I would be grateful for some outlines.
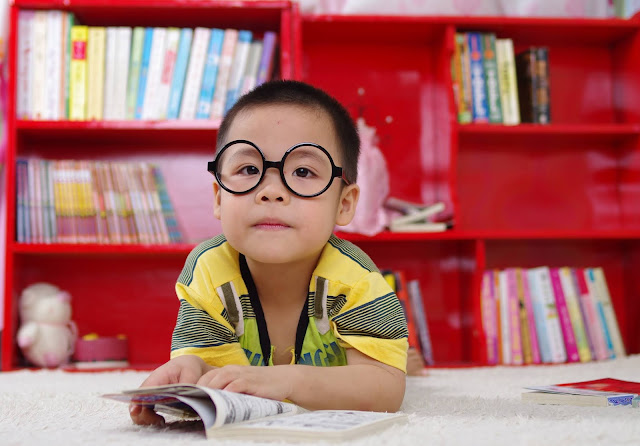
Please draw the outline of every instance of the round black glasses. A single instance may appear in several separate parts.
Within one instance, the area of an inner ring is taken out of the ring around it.
[[[287,150],[280,161],[267,161],[262,152],[254,143],[246,140],[235,140],[228,143],[219,151],[214,160],[208,163],[208,171],[213,174],[221,187],[232,194],[242,194],[250,192],[260,184],[268,168],[275,168],[279,170],[281,179],[289,191],[298,196],[307,198],[317,196],[325,192],[331,185],[335,177],[341,178],[348,186],[349,182],[344,177],[342,168],[335,165],[328,151],[318,144],[310,143],[303,143],[297,144]]]

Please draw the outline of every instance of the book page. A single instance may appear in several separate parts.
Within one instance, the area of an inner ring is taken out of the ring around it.
[[[222,425],[263,418],[276,415],[296,413],[300,409],[296,405],[279,401],[243,394],[214,389],[202,388],[206,393],[210,395],[217,409],[217,416],[215,422],[212,427],[218,427]]]
[[[550,385],[548,386],[531,386],[525,387],[526,389],[549,393],[555,393],[577,395],[600,396],[611,396],[630,395],[634,394],[630,394],[617,392],[600,391],[587,389],[573,388],[556,385]]]
[[[236,428],[251,429],[262,429],[266,428],[279,429],[284,429],[292,431],[309,431],[322,433],[327,432],[345,431],[370,425],[393,418],[399,419],[405,417],[401,414],[360,411],[328,410],[321,410],[302,413],[287,417],[279,417],[246,423],[238,426]]]

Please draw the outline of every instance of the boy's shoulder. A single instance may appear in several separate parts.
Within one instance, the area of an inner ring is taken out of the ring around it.
[[[188,255],[183,269],[177,281],[188,286],[191,282],[193,278],[193,273],[199,263],[201,268],[202,267],[216,271],[216,277],[224,282],[229,282],[239,274],[238,252],[227,242],[225,235],[220,234],[197,245]]]
[[[332,235],[328,241],[321,255],[313,275],[321,276],[329,280],[338,281],[347,284],[356,282],[366,275],[373,273],[379,273],[377,266],[365,252],[357,246],[350,242]]]

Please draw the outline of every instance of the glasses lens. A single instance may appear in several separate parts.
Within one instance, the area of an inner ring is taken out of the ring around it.
[[[332,165],[329,157],[321,149],[311,146],[302,145],[297,147],[288,154],[284,163],[283,169],[286,182],[289,187],[299,195],[308,196],[314,195],[319,193],[325,189],[332,179]]]
[[[216,175],[223,186],[234,192],[245,192],[257,185],[261,177],[263,168],[263,160],[259,151],[254,147],[246,143],[238,142],[229,146],[218,155],[216,167],[217,169]]]

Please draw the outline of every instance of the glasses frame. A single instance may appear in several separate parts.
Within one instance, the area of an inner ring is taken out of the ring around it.
[[[264,178],[267,169],[271,168],[275,168],[279,171],[281,180],[287,189],[292,193],[297,196],[305,198],[310,198],[318,196],[327,191],[332,185],[334,178],[341,178],[347,186],[351,184],[344,176],[343,168],[336,166],[331,156],[327,150],[318,144],[306,142],[296,144],[287,150],[280,161],[268,161],[259,147],[251,141],[245,140],[234,140],[224,145],[217,154],[214,160],[208,162],[208,172],[212,174],[220,186],[228,192],[237,195],[249,193],[258,187]],[[328,183],[320,192],[310,195],[301,194],[292,189],[286,181],[283,167],[287,157],[297,148],[303,146],[312,146],[322,151],[328,158],[330,162],[332,170],[332,174]],[[225,186],[221,180],[217,172],[217,162],[226,149],[237,143],[248,144],[257,150],[261,157],[263,165],[261,175],[257,183],[249,189],[242,191],[234,191]]]

